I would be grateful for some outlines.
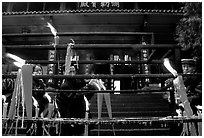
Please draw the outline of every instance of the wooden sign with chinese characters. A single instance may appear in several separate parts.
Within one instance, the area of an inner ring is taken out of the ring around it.
[[[54,64],[48,64],[47,74],[50,75],[52,75],[56,73],[56,65]],[[54,50],[49,50],[48,53],[48,60],[50,61],[54,61],[56,58],[56,51]],[[53,85],[54,87],[55,83],[53,79],[48,79],[47,86],[49,83],[49,87],[51,85]]]
[[[121,3],[117,2],[79,2],[78,4],[78,8],[81,9],[121,9],[122,7],[121,8]]]
[[[141,51],[142,55],[141,53],[141,59],[145,61],[149,60],[148,59],[149,54],[149,50],[147,49],[142,49]],[[142,66],[144,74],[149,74],[149,65],[147,64],[143,64]],[[145,84],[148,84],[150,82],[149,78],[145,78]],[[146,43],[144,42],[142,42],[142,45],[146,45]]]
[[[54,61],[56,56],[55,50],[49,50],[48,55],[48,60],[50,61]],[[53,64],[48,64],[48,74],[55,74],[55,65]]]

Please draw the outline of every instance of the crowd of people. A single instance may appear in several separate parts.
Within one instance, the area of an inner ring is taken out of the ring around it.
[[[90,93],[84,94],[70,91],[72,90],[99,90],[102,84],[96,84],[102,81],[96,81],[93,79],[82,79],[68,78],[64,79],[60,85],[60,89],[65,91],[58,94],[51,92],[33,92],[33,102],[37,102],[39,110],[39,113],[37,117],[48,117],[49,113],[49,104],[53,104],[54,106],[53,112],[52,112],[50,117],[73,118],[85,118],[86,113],[90,111],[87,108],[89,105],[88,101],[93,97],[94,93]],[[194,115],[198,115],[197,105],[202,105],[202,78],[195,75],[192,75],[183,77],[186,90],[187,96]],[[80,124],[63,124],[61,127],[61,135],[67,136],[80,135],[84,135],[85,126]],[[187,60],[183,59],[182,62],[183,74],[196,74],[196,68],[194,60]],[[43,79],[35,79],[34,77],[33,84],[33,89],[48,89],[47,81]],[[33,65],[33,75],[43,75],[43,69],[41,65]],[[75,67],[71,65],[69,75],[75,75],[77,71]],[[42,135],[42,124],[38,124],[38,129],[35,135]],[[172,79],[165,82],[167,83],[172,83]],[[33,115],[35,115],[35,108],[34,106],[33,111]],[[13,88],[11,88],[4,88],[8,90]],[[11,91],[10,96],[11,98],[12,93]],[[28,127],[32,127],[29,124]],[[89,117],[91,117],[90,115],[89,113]],[[11,85],[11,83],[8,84]],[[7,93],[2,93],[5,94]]]
[[[54,108],[58,113],[61,118],[85,118],[86,111],[87,112],[89,113],[89,117],[92,117],[91,116],[88,109],[87,108],[89,105],[88,101],[93,97],[94,93],[88,93],[82,94],[75,91],[71,92],[72,91],[66,91],[67,90],[99,90],[99,86],[102,86],[96,83],[100,82],[98,81],[94,81],[94,79],[80,79],[71,78],[67,79],[63,79],[62,84],[61,82],[60,89],[65,91],[64,92],[60,92],[60,94],[58,94],[51,92],[42,92],[44,93],[34,92],[33,95],[34,99],[36,99],[38,103],[40,109],[39,114],[39,116],[43,117],[47,117],[48,113],[46,115],[45,110],[47,113],[48,104],[51,102],[56,104]],[[70,124],[63,124],[61,128],[61,135],[83,135],[84,133],[84,125],[74,124],[76,125]],[[47,89],[46,82],[45,80],[41,79],[34,79],[33,84],[33,88],[36,89]],[[38,75],[42,75],[42,67],[39,65],[35,65],[33,69],[33,74]],[[76,73],[76,68],[73,66],[70,67],[69,75],[75,75]],[[55,116],[54,112],[51,117],[55,117]]]

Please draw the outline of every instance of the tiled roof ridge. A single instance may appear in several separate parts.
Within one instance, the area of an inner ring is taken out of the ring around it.
[[[166,14],[170,13],[173,14],[181,14],[185,13],[181,10],[169,10],[153,9],[78,9],[76,10],[66,10],[60,11],[62,10],[43,11],[29,11],[13,12],[2,12],[2,15],[25,15],[42,14],[58,14],[75,13],[127,13],[150,14],[155,14],[159,13]]]

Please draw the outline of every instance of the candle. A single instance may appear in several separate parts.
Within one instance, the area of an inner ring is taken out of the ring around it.
[[[85,119],[88,120],[89,112],[89,107],[90,103],[89,103],[87,98],[84,96],[85,105],[86,105]],[[84,132],[84,136],[88,136],[88,124],[86,124],[85,127]]]
[[[125,55],[124,60],[127,61],[128,61],[128,55]],[[126,64],[124,65],[129,65],[127,64]]]
[[[7,113],[8,103],[3,103],[3,118],[6,118],[7,117]]]
[[[51,118],[52,116],[52,114],[54,109],[54,105],[51,103],[49,103],[48,106],[48,116],[46,117]]]
[[[37,106],[35,109],[35,118],[38,118],[39,112],[39,108]]]
[[[54,38],[55,46],[59,44],[59,36],[54,36]]]

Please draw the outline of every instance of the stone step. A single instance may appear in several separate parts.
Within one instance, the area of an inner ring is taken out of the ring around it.
[[[97,130],[99,129],[90,130],[92,131],[88,134],[91,136],[169,136],[169,128],[161,128],[155,129],[157,128],[153,128],[151,129],[103,129]]]
[[[133,111],[135,112],[128,111],[130,112],[112,112],[112,116],[115,117],[163,117],[171,115],[170,111],[146,111],[140,112],[142,111],[138,112]],[[95,118],[97,118],[98,114],[98,112],[92,112],[91,110],[91,116]],[[106,111],[107,112],[102,112],[101,117],[104,118],[108,117],[108,112]]]

